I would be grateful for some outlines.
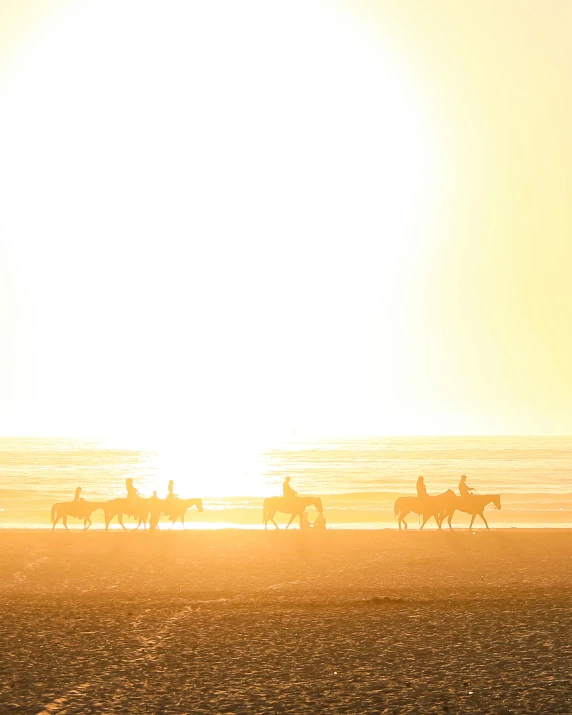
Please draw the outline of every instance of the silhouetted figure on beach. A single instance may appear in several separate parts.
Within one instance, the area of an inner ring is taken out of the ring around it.
[[[177,498],[177,496],[174,492],[174,480],[169,480],[168,485],[168,493],[166,497],[166,501],[170,501],[176,498]]]
[[[282,485],[283,491],[283,497],[289,501],[293,499],[297,496],[297,492],[291,487],[290,482],[291,478],[288,475]]]
[[[157,496],[157,492],[154,490],[152,496],[149,500],[149,522],[150,530],[155,530],[158,525],[161,513],[161,499]]]
[[[77,487],[75,491],[75,493],[73,501],[75,502],[79,502],[82,489],[82,487]]]
[[[420,476],[417,481],[416,486],[417,492],[417,496],[420,498],[424,498],[428,497],[426,487],[424,481],[424,477]]]
[[[126,481],[127,498],[130,499],[135,499],[139,497],[139,493],[137,489],[134,487],[132,478],[127,478]]]
[[[319,531],[326,530],[326,520],[323,514],[324,513],[319,513],[316,518],[313,524],[313,529]]]
[[[458,487],[461,497],[471,497],[473,492],[476,490],[466,484],[466,476],[462,474]]]

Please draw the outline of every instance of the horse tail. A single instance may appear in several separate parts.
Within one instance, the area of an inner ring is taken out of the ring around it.
[[[394,508],[394,515],[397,516],[399,515],[400,511],[400,505],[399,507],[400,498],[399,498],[395,501]]]
[[[265,499],[263,503],[263,515],[262,524],[266,524],[268,520],[268,509],[267,500]]]
[[[58,504],[54,504],[52,507],[51,512],[51,523],[54,524],[56,519],[57,511]]]

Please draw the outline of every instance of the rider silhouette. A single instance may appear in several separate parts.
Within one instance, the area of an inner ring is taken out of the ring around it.
[[[138,491],[133,485],[133,479],[131,478],[127,478],[126,481],[127,498],[130,499],[134,499],[138,497],[139,495]]]
[[[297,492],[291,487],[290,482],[291,478],[288,475],[282,485],[283,491],[283,497],[288,500],[290,500],[297,496]]]
[[[427,493],[426,487],[424,481],[424,477],[420,476],[417,481],[416,485],[417,493],[418,497],[423,498],[428,496]]]
[[[168,483],[168,493],[166,499],[170,501],[171,500],[177,498],[177,495],[173,493],[174,485],[174,480],[170,480]]]
[[[466,484],[466,476],[462,474],[458,487],[461,497],[470,497],[472,492],[476,490]]]
[[[77,487],[75,491],[75,493],[73,501],[76,502],[80,501],[80,496],[82,489],[82,487]]]

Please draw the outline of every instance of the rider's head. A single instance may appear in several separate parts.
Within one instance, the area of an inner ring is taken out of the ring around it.
[[[291,479],[290,475],[289,477],[288,475],[285,479],[286,482],[289,482]]]
[[[132,478],[127,478],[126,480],[126,484],[132,484],[133,480]]]
[[[419,479],[419,481],[424,481],[424,477],[422,476],[420,476]]]
[[[461,477],[461,481],[463,482],[466,481],[466,475],[462,475]]]
[[[153,497],[157,497],[157,492],[155,491],[153,491]]]

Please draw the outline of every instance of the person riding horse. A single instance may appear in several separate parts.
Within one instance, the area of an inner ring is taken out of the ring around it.
[[[72,504],[78,506],[77,508],[71,506],[69,513],[70,516],[75,516],[76,518],[80,518],[82,514],[80,507],[79,508],[79,503],[84,501],[83,497],[80,496],[83,488],[78,486],[75,491],[74,498]]]
[[[165,499],[166,501],[170,501],[174,499],[178,498],[178,495],[174,494],[174,480],[169,480],[168,485],[168,493]]]
[[[420,498],[425,498],[428,496],[425,483],[424,482],[424,477],[420,476],[417,481],[416,485],[417,495]]]
[[[127,499],[135,499],[139,497],[139,491],[134,487],[132,478],[127,478],[126,483]]]
[[[174,492],[174,480],[169,480],[168,485],[168,493],[165,499],[165,514],[170,518],[172,517],[172,513],[175,506],[175,501],[179,498]]]
[[[467,485],[466,480],[466,476],[462,474],[458,487],[461,497],[465,497],[470,498],[476,490],[473,488]]]
[[[297,492],[291,487],[290,482],[291,478],[288,475],[282,485],[283,491],[283,496],[285,500],[290,501],[294,499],[297,495]]]
[[[136,501],[140,498],[140,494],[133,484],[133,478],[127,478],[126,480],[127,500],[129,501],[130,505],[129,515],[134,516],[136,515]]]

